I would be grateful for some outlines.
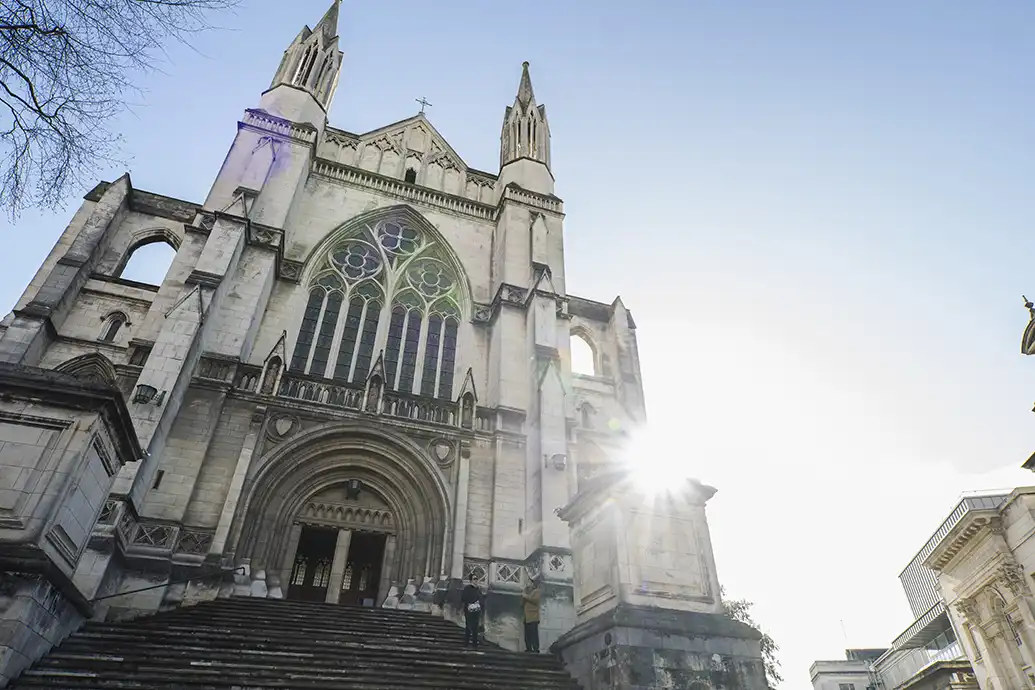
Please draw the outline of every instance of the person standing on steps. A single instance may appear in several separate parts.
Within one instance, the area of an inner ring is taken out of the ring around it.
[[[526,652],[535,653],[540,653],[539,630],[541,593],[538,582],[533,580],[526,587],[522,595],[524,612],[524,633]]]
[[[477,650],[479,641],[480,623],[482,611],[482,594],[480,589],[476,584],[473,574],[461,594],[461,602],[465,617],[465,647],[470,646]]]

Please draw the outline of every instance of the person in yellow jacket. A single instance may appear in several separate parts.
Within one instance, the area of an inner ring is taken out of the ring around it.
[[[539,631],[541,591],[539,585],[536,581],[531,581],[526,587],[522,595],[524,612],[524,632],[526,652],[535,653],[540,653]]]

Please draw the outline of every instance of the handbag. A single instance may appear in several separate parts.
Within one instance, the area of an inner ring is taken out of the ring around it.
[[[480,612],[481,608],[480,602],[474,602],[467,605],[467,611],[474,613]]]

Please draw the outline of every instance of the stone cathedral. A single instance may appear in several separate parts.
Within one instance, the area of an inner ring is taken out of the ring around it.
[[[433,611],[447,616],[460,581],[473,578],[486,592],[486,637],[508,648],[520,645],[521,591],[530,579],[541,582],[543,649],[584,620],[584,610],[618,596],[624,576],[603,577],[600,568],[621,561],[613,523],[594,516],[593,494],[613,469],[626,431],[644,422],[645,412],[633,317],[620,300],[601,302],[569,294],[565,278],[562,201],[555,193],[548,111],[536,100],[527,62],[501,123],[499,170],[470,168],[422,114],[362,134],[335,128],[326,122],[341,67],[337,1],[313,29],[304,28],[286,50],[270,86],[243,115],[206,199],[197,204],[134,188],[128,175],[92,189],[0,330],[0,555],[13,593],[40,581],[60,595],[68,614],[121,619],[217,597],[257,597]],[[668,574],[676,609],[721,612],[703,505],[715,490],[694,483],[679,534],[679,575]],[[134,250],[157,241],[176,249],[168,274],[147,284],[119,278]],[[592,346],[595,375],[572,374],[569,343],[576,336]],[[598,571],[578,581],[573,555]]]

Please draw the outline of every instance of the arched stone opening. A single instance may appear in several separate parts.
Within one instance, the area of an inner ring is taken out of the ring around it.
[[[382,603],[390,585],[439,577],[450,570],[451,511],[447,488],[437,468],[421,447],[407,438],[391,432],[345,423],[317,428],[276,449],[262,464],[251,483],[247,502],[239,516],[242,525],[236,555],[239,560],[248,559],[253,573],[262,571],[288,594],[301,531],[308,525],[338,531],[338,577],[343,569],[348,541],[341,532],[384,535],[387,541],[379,571],[378,604]],[[364,509],[371,512],[364,523]],[[376,514],[378,524],[369,521]]]

